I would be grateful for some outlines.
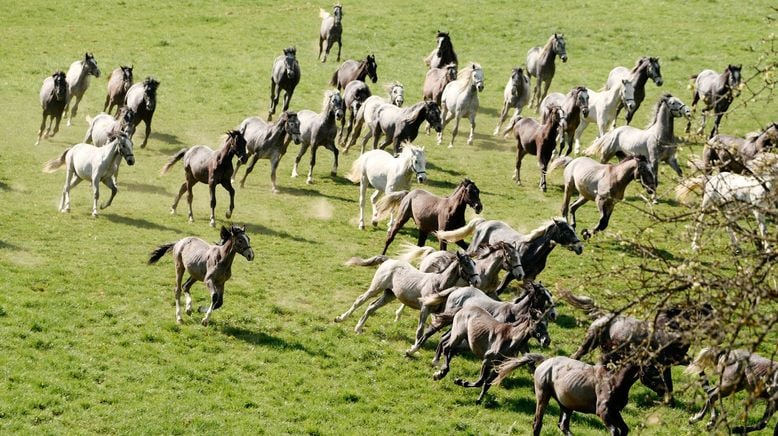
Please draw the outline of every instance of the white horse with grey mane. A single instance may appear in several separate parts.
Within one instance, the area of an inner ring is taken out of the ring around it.
[[[448,147],[452,149],[454,140],[457,134],[461,117],[468,117],[471,127],[467,143],[472,145],[475,126],[475,118],[479,105],[478,93],[484,90],[484,75],[481,66],[476,63],[470,63],[458,72],[457,79],[447,84],[442,95],[441,121],[442,126],[437,138],[437,143],[441,145],[443,129],[451,119],[455,119],[455,124],[452,133],[452,137]]]
[[[580,138],[589,123],[596,123],[598,127],[598,137],[604,136],[607,130],[613,123],[620,102],[624,104],[628,111],[633,111],[635,106],[634,93],[634,87],[631,81],[627,79],[623,79],[608,90],[600,92],[587,89],[587,93],[589,97],[588,114],[582,117],[579,125],[575,132],[575,153],[578,154],[580,150]]]
[[[77,114],[78,106],[90,83],[89,76],[91,75],[99,79],[101,73],[98,67],[95,59],[92,53],[86,52],[83,60],[74,61],[70,66],[66,75],[66,80],[68,84],[67,103],[65,110],[67,113],[74,96],[75,102],[69,112],[68,117],[67,126],[71,126],[73,117]]]

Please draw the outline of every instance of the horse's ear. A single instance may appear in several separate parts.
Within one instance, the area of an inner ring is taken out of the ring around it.
[[[626,85],[630,80],[628,79],[623,79],[621,80],[622,84]]]

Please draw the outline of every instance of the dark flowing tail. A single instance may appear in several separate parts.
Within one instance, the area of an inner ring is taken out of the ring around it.
[[[357,257],[353,257],[346,261],[343,265],[350,266],[373,266],[378,265],[383,263],[389,259],[389,257],[384,255],[377,255],[370,258],[365,259]]]
[[[606,311],[600,308],[595,304],[594,300],[589,297],[583,296],[578,296],[574,295],[567,290],[559,288],[558,292],[561,298],[568,302],[572,306],[585,312],[592,319],[594,319],[609,313]]]
[[[170,158],[168,162],[164,165],[160,173],[162,175],[166,174],[173,165],[177,162],[183,158],[188,149],[187,148],[183,148]]]
[[[153,251],[150,256],[147,263],[148,265],[154,264],[166,254],[169,252],[171,252],[175,244],[176,243],[165,244],[160,246]]]
[[[338,84],[338,71],[340,70],[336,70],[333,74],[331,79],[329,83],[330,86],[336,87]]]
[[[521,357],[508,359],[497,368],[498,376],[491,385],[499,385],[504,378],[514,370],[522,366],[529,364],[536,365],[544,361],[546,359],[543,355],[532,353],[528,353]]]

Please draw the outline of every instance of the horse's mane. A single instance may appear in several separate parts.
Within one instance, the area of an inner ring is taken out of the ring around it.
[[[561,217],[557,217],[543,222],[540,226],[526,234],[521,236],[520,242],[525,243],[531,242],[543,236],[547,232],[549,228],[555,225],[560,221],[567,222]]]
[[[286,55],[291,55],[292,57],[296,57],[296,47],[292,46],[284,49],[283,52]]]
[[[633,73],[637,72],[637,71],[640,67],[646,60],[650,60],[651,59],[645,56],[642,56],[637,60],[635,65],[632,69],[631,72]]]
[[[402,146],[402,150],[398,157],[403,157],[407,156],[409,158],[405,162],[402,168],[403,173],[407,171],[411,167],[412,163],[413,150],[423,150],[423,148],[414,145],[409,141],[404,141]]]
[[[664,92],[657,101],[652,108],[650,117],[649,117],[651,121],[648,123],[647,128],[649,128],[655,124],[658,120],[658,116],[662,105],[668,102],[669,99],[673,97],[669,92]]]
[[[460,92],[464,90],[468,87],[471,82],[472,78],[472,69],[482,70],[481,65],[477,63],[473,62],[468,62],[465,67],[464,67],[457,72],[457,79],[453,82],[457,82],[458,87]]]
[[[387,93],[387,94],[391,95],[391,92],[394,87],[398,86],[403,89],[404,89],[404,85],[401,83],[397,81],[393,81],[384,85],[384,89]]]
[[[153,94],[156,90],[160,83],[157,79],[152,76],[147,76],[144,81],[143,84],[144,88]]]
[[[402,110],[401,115],[400,122],[404,124],[410,123],[417,120],[419,116],[419,112],[426,107],[427,101],[420,101],[412,106]]]
[[[338,91],[334,90],[327,90],[326,92],[325,90],[322,106],[322,113],[326,113],[331,97],[336,93],[340,94],[339,93]]]

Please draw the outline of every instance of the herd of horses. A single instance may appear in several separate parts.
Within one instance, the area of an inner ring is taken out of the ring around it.
[[[557,317],[552,293],[537,281],[557,245],[581,256],[584,247],[576,232],[576,210],[589,200],[595,202],[601,214],[597,227],[580,231],[584,240],[607,228],[615,204],[623,199],[627,185],[636,180],[656,202],[659,162],[666,162],[680,177],[683,173],[676,157],[675,118],[687,118],[687,133],[698,101],[704,103],[700,134],[710,112],[716,117],[699,167],[705,175],[685,182],[678,189],[680,198],[696,187],[703,187],[703,211],[726,206],[733,198],[752,207],[759,223],[764,249],[769,249],[764,214],[759,212],[772,189],[777,162],[772,152],[778,140],[778,123],[744,138],[718,134],[720,121],[741,88],[741,65],[728,65],[722,74],[707,69],[694,76],[692,110],[671,93],[663,93],[654,105],[648,129],[638,129],[629,125],[645,98],[647,81],[664,84],[658,57],[640,57],[633,68],[614,67],[601,91],[578,85],[566,93],[548,93],[555,71],[555,58],[568,61],[565,36],[557,33],[527,52],[526,67],[513,68],[503,92],[503,104],[494,133],[516,140],[515,182],[521,185],[521,162],[527,154],[538,156],[541,191],[546,192],[546,173],[563,166],[564,192],[560,219],[551,220],[523,235],[504,222],[477,217],[467,222],[464,214],[469,206],[478,215],[484,209],[476,182],[466,177],[447,197],[410,186],[427,181],[425,149],[412,144],[424,123],[436,131],[439,145],[446,125],[454,120],[449,147],[453,147],[462,116],[471,122],[467,144],[473,144],[480,94],[484,89],[484,71],[479,63],[459,64],[449,33],[437,32],[435,49],[425,59],[428,68],[423,87],[423,100],[406,107],[404,88],[398,81],[385,86],[387,97],[373,95],[366,80],[378,83],[376,56],[344,61],[333,74],[320,111],[288,109],[301,76],[296,48],[288,47],[272,63],[270,104],[267,119],[251,116],[226,133],[219,150],[202,145],[181,149],[162,167],[163,174],[182,159],[186,178],[172,204],[172,214],[185,192],[192,222],[193,185],[204,183],[210,187],[210,225],[215,227],[216,185],[220,185],[231,195],[226,217],[230,219],[235,206],[233,185],[238,168],[247,163],[240,187],[259,159],[270,159],[272,191],[277,193],[276,170],[291,141],[301,145],[292,174],[297,177],[300,160],[310,147],[311,153],[307,183],[312,183],[317,149],[322,146],[334,153],[333,176],[338,171],[339,144],[345,153],[362,136],[361,156],[354,161],[347,179],[359,184],[359,228],[364,229],[364,197],[372,186],[372,226],[389,217],[388,231],[381,256],[349,259],[347,265],[378,266],[368,289],[335,322],[341,322],[373,298],[354,329],[358,334],[374,311],[398,299],[397,320],[406,305],[420,312],[413,345],[405,353],[414,355],[432,335],[450,326],[438,343],[434,361],[446,360],[432,378],[443,379],[455,354],[468,349],[483,362],[477,381],[454,380],[457,385],[482,388],[476,402],[517,367],[532,366],[537,404],[533,432],[539,434],[550,397],[560,403],[560,429],[568,435],[572,411],[598,414],[613,435],[629,431],[621,416],[631,386],[639,380],[672,403],[671,365],[690,364],[687,354],[694,340],[687,334],[691,325],[705,322],[713,307],[663,309],[652,322],[601,310],[590,299],[562,292],[562,298],[594,318],[583,345],[571,356],[546,357],[528,352],[530,339],[547,348],[551,340],[546,326]],[[149,139],[159,81],[149,75],[142,83],[133,83],[133,66],[119,66],[109,77],[103,113],[91,119],[85,139],[44,164],[47,173],[66,165],[66,178],[59,210],[70,211],[70,190],[82,180],[90,180],[94,194],[93,215],[111,204],[117,192],[120,161],[135,164],[132,139],[141,120],[146,124],[142,149]],[[245,227],[222,227],[217,245],[191,236],[156,248],[147,262],[153,265],[169,252],[174,257],[176,321],[183,322],[179,296],[186,293],[186,313],[192,315],[191,286],[201,280],[212,294],[202,324],[223,304],[224,289],[236,252],[250,261],[255,257]],[[764,428],[778,405],[778,363],[747,352],[704,349],[689,367],[691,373],[716,366],[722,381],[707,390],[708,400],[694,421],[713,409],[711,426],[717,418],[714,402],[743,388],[768,399],[767,411],[758,424],[733,428],[737,434]],[[57,133],[62,115],[67,113],[69,125],[89,84],[89,76],[101,77],[94,55],[87,53],[65,73],[58,70],[44,80],[41,90],[42,120],[36,143]],[[343,6],[337,3],[330,14],[322,9],[318,59],[325,63],[333,44],[338,43],[337,62],[341,60]],[[385,255],[400,229],[412,218],[418,229],[417,246],[406,246],[397,259]],[[583,130],[591,123],[598,125],[597,139],[577,158]],[[523,294],[505,302],[499,296],[516,280]],[[578,360],[597,347],[603,354],[595,366]],[[99,205],[99,184],[112,190],[108,201]],[[692,246],[697,250],[704,212],[699,217]],[[424,245],[432,233],[439,239],[439,250]],[[520,115],[526,105],[538,112],[539,119]],[[619,111],[626,110],[625,126],[615,127]],[[280,115],[273,121],[281,91],[284,96]],[[445,251],[449,242],[460,246],[457,252]],[[511,108],[514,112],[505,130],[502,126]],[[374,150],[364,151],[371,138]],[[733,247],[738,244],[730,228]],[[393,153],[382,150],[391,144]]]

